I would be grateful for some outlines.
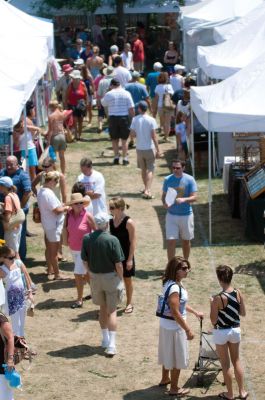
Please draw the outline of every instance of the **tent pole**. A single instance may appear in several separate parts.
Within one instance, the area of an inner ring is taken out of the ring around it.
[[[26,105],[25,105],[23,110],[24,126],[24,135],[25,151],[26,168],[27,173],[29,169],[28,154],[28,149],[27,132],[27,122],[26,117],[27,119],[26,110]]]
[[[193,177],[195,178],[195,153],[194,136],[194,122],[193,111],[191,108],[191,151],[192,157],[191,164]]]
[[[212,132],[210,131],[208,131],[208,193],[209,213],[209,243],[211,246],[212,242],[212,184],[211,180],[212,172],[212,153],[211,149],[212,143],[211,144],[212,138]]]

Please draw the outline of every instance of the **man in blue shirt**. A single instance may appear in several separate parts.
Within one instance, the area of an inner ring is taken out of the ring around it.
[[[146,80],[146,84],[148,89],[152,104],[152,109],[153,107],[153,103],[155,96],[155,89],[158,83],[157,79],[160,74],[163,67],[163,65],[159,62],[155,62],[153,66],[153,68],[154,72],[150,72],[147,76]]]
[[[17,189],[17,194],[20,200],[21,206],[26,216],[28,215],[29,209],[28,201],[30,197],[31,193],[31,183],[30,178],[28,173],[26,172],[19,166],[17,158],[14,156],[9,156],[6,160],[6,168],[0,171],[0,177],[9,176],[12,180],[14,185]],[[19,252],[20,257],[23,262],[25,261],[27,248],[26,247],[26,218],[22,226],[20,245]],[[3,198],[0,197],[0,201],[3,201]]]
[[[131,94],[135,107],[135,113],[137,116],[138,112],[138,106],[140,101],[146,101],[150,110],[151,107],[149,97],[149,95],[145,86],[145,85],[141,84],[138,80],[140,78],[140,74],[138,71],[134,71],[133,73],[132,71],[132,82],[126,84],[125,86],[125,90],[126,90]]]
[[[165,178],[163,186],[162,201],[164,206],[167,210],[166,219],[166,230],[167,248],[168,262],[175,256],[176,241],[181,238],[182,244],[183,257],[188,260],[190,252],[190,242],[194,237],[194,219],[191,204],[196,201],[197,193],[197,185],[193,177],[185,173],[184,174],[185,165],[185,161],[173,160],[172,163],[172,171],[173,173]]]

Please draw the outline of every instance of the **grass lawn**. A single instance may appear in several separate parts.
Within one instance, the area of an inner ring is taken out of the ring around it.
[[[22,391],[16,391],[15,399],[26,400],[87,400],[159,400],[167,398],[163,389],[157,387],[160,377],[160,368],[157,364],[158,320],[155,316],[156,296],[161,290],[161,275],[166,263],[166,253],[164,239],[164,212],[160,199],[163,179],[169,172],[168,164],[174,153],[175,142],[160,145],[166,156],[158,161],[153,184],[154,200],[143,200],[139,192],[142,186],[139,171],[136,167],[135,150],[130,150],[130,166],[113,166],[111,146],[106,133],[99,135],[90,130],[84,130],[83,141],[69,145],[66,153],[67,163],[67,180],[69,191],[79,172],[79,161],[84,155],[92,158],[95,168],[105,175],[107,196],[123,195],[130,206],[128,213],[135,221],[137,228],[136,273],[134,299],[134,313],[126,315],[119,310],[117,342],[118,354],[112,359],[106,359],[100,345],[101,340],[96,307],[89,301],[84,303],[83,309],[73,310],[69,307],[75,299],[76,293],[73,280],[62,282],[48,282],[45,273],[43,237],[41,227],[33,223],[29,217],[29,230],[39,233],[37,237],[28,239],[28,266],[33,279],[38,284],[36,316],[27,319],[26,326],[27,337],[38,353],[30,371],[22,372],[24,385]],[[198,178],[199,198],[194,208],[196,229],[191,256],[192,271],[185,282],[189,292],[190,304],[205,312],[204,330],[209,328],[209,297],[219,289],[213,268],[220,263],[227,263],[236,270],[235,286],[241,288],[246,297],[247,315],[242,324],[242,340],[241,353],[246,375],[246,386],[251,399],[263,400],[265,396],[264,371],[265,363],[262,355],[265,348],[264,308],[265,266],[263,245],[249,242],[245,239],[241,220],[231,219],[226,197],[222,193],[222,179],[213,179],[213,246],[207,246],[208,226],[208,179]],[[195,338],[190,344],[190,369],[181,373],[181,385],[187,384],[192,389],[187,399],[216,399],[217,394],[223,390],[221,374],[209,372],[205,376],[204,387],[198,388],[192,370],[199,353],[199,323],[193,316],[189,316],[189,322],[196,334]],[[72,276],[72,265],[69,251],[64,249],[69,262],[61,264],[61,269]],[[176,253],[181,254],[179,247]]]

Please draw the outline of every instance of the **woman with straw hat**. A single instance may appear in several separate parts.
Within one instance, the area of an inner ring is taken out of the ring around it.
[[[77,301],[70,307],[74,309],[83,307],[83,295],[84,283],[89,282],[88,272],[85,268],[81,256],[81,249],[84,235],[85,235],[91,232],[95,229],[95,222],[93,217],[85,208],[90,204],[90,198],[88,195],[83,197],[81,193],[72,193],[71,198],[67,205],[71,207],[67,214],[66,226],[68,235],[68,244],[71,251],[74,263],[74,272],[77,291]]]

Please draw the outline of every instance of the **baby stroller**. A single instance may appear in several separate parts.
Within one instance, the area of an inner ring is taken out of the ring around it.
[[[219,372],[221,369],[218,356],[215,349],[215,344],[213,343],[212,332],[204,332],[202,329],[202,319],[200,319],[200,343],[198,360],[195,364],[194,372],[197,372],[197,382],[198,386],[203,386],[204,382],[204,373],[210,371],[214,371]]]

